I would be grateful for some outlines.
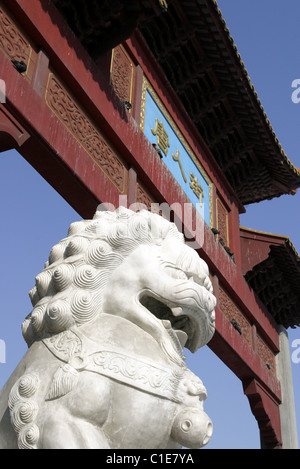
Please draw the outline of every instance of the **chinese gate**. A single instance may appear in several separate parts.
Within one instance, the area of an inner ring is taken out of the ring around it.
[[[138,202],[147,206],[167,204],[174,207],[175,215],[184,226],[181,207],[186,203],[192,204],[193,217],[202,216],[204,235],[198,252],[208,264],[218,303],[216,313],[216,334],[208,345],[241,380],[267,448],[282,448],[281,404],[282,392],[276,361],[281,353],[279,330],[300,323],[299,258],[290,240],[250,231],[239,226],[239,214],[244,212],[245,205],[285,194],[293,194],[300,185],[300,173],[287,158],[272,129],[214,0],[186,1],[168,0],[93,2],[94,10],[89,12],[88,2],[73,2],[66,0],[1,0],[0,5],[0,78],[6,85],[5,98],[0,105],[0,151],[14,148],[56,189],[83,218],[91,218],[99,202],[119,206],[120,200],[129,205]],[[271,287],[276,281],[274,267],[281,278],[276,290],[290,291],[290,303],[283,308],[278,295]]]

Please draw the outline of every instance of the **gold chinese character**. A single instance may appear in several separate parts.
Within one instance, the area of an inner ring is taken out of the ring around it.
[[[173,152],[172,155],[173,160],[178,162],[181,172],[183,178],[186,183],[187,181],[181,162],[179,156],[179,149],[178,151],[177,149],[176,154],[175,156]]]
[[[197,197],[200,199],[200,206],[202,207],[204,195],[202,186],[198,183],[198,178],[194,176],[192,172],[190,174],[190,187],[196,196]]]
[[[168,152],[168,147],[170,147],[168,135],[164,128],[163,123],[159,122],[157,118],[155,118],[155,123],[156,123],[154,131],[151,127],[152,134],[157,136],[157,143],[165,155],[166,157]]]

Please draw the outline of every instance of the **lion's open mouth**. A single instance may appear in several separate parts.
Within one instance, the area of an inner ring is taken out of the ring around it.
[[[161,301],[149,295],[145,294],[140,298],[140,303],[159,319],[161,320],[164,325],[165,329],[172,329],[176,335],[182,349],[186,345],[193,334],[192,331],[193,326],[192,326],[190,318],[186,315],[181,315],[180,317],[176,317],[172,311],[174,308],[169,307]]]
[[[178,283],[176,288],[174,286],[172,297],[167,299],[162,297],[153,291],[145,290],[139,297],[139,303],[153,315],[160,320],[172,339],[178,351],[182,353],[183,348],[186,347],[193,353],[210,340],[214,332],[214,315],[215,299],[211,293],[204,287],[198,285],[193,282]],[[201,289],[201,295],[199,295],[199,289]]]

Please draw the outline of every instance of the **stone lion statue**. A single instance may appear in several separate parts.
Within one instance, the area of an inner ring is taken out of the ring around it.
[[[183,351],[184,345],[194,352],[210,340],[214,332],[214,309],[216,303],[206,263],[184,241],[176,226],[158,215],[144,210],[136,213],[123,207],[113,212],[97,211],[93,219],[76,222],[70,225],[68,236],[53,247],[43,270],[36,278],[36,284],[29,294],[34,308],[23,322],[22,332],[29,349],[0,393],[0,448],[71,449],[75,448],[98,449],[124,449],[200,448],[208,442],[212,434],[212,423],[202,408],[207,393],[201,381],[186,367]]]

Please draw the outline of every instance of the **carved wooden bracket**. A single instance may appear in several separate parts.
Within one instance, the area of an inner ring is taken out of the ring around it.
[[[6,108],[4,104],[0,104],[0,133],[1,137],[0,152],[19,147],[30,137],[29,133],[25,130]]]
[[[252,412],[256,419],[265,444],[268,449],[278,449],[282,448],[281,431],[279,409],[279,404],[264,388],[259,382],[254,379],[243,383],[244,393],[248,398]]]

